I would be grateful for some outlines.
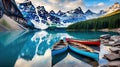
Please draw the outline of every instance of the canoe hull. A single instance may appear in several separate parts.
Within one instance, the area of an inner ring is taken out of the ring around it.
[[[81,55],[91,58],[97,61],[99,60],[99,54],[97,53],[93,53],[82,50],[81,50],[70,45],[69,44],[69,49],[74,52]]]
[[[67,56],[68,52],[69,51],[65,51],[65,52],[60,53],[56,55],[52,56],[52,67],[57,64],[57,63],[61,61]]]
[[[68,47],[67,45],[66,47],[56,50],[52,50],[52,56],[62,53],[66,51],[67,51]]]

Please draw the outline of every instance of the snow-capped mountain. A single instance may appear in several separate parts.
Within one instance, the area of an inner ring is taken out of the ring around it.
[[[54,14],[56,13],[52,10],[48,13],[50,14]]]
[[[99,15],[104,15],[106,12],[104,10],[100,10]]]
[[[27,21],[27,24],[32,27],[39,29],[46,29],[48,27],[45,22],[44,24],[42,21],[43,18],[44,19],[45,21],[46,17],[43,17],[43,16],[45,15],[47,14],[41,13],[41,15],[37,16],[39,15],[37,14],[36,9],[32,3],[32,2],[27,0],[23,3],[19,3],[18,6],[19,9],[23,16]],[[39,7],[43,9],[45,7]],[[42,16],[42,17],[41,19],[41,17],[38,17],[41,16]],[[44,10],[43,12],[45,12]]]
[[[89,8],[85,13],[86,18],[89,19],[95,18],[99,16],[101,14],[99,14],[92,12]]]
[[[111,7],[110,7],[104,10],[105,14],[108,14],[118,10],[120,10],[120,6],[119,2],[114,3]]]
[[[79,7],[73,10],[67,11],[64,15],[62,21],[64,23],[71,23],[78,22],[86,20],[86,18],[81,8]]]
[[[45,10],[44,6],[38,6],[37,8],[38,14],[43,20],[47,20],[48,14],[49,13]]]
[[[64,12],[63,13],[60,9],[56,14],[54,10],[49,11],[51,12],[45,11],[47,10],[43,7],[45,6],[39,6],[35,8],[31,1],[26,1],[28,2],[20,3],[18,6],[19,8],[25,18],[28,22],[29,25],[32,25],[36,28],[40,28],[39,26],[40,24],[41,27],[47,25],[46,27],[52,24],[57,24],[55,25],[63,26],[67,27],[67,25],[77,22],[84,21],[88,19],[90,19],[95,18],[99,16],[100,15],[93,12],[90,10],[89,10],[84,13],[81,8],[82,7],[75,8],[75,9]],[[41,23],[42,24],[46,24],[44,25],[41,26]]]
[[[95,14],[95,13],[88,9],[85,13],[85,15],[91,15]]]
[[[85,17],[83,12],[81,8],[79,7],[73,10],[67,11],[68,12],[63,12],[60,10],[56,13],[55,14],[54,10],[52,10],[48,13],[43,6],[39,6],[38,8],[37,6],[39,16],[42,18],[46,17],[47,19],[44,20],[51,20],[49,21],[56,24],[60,24],[63,25],[67,23],[71,23],[78,22],[86,20],[86,17]],[[48,24],[49,24],[49,23],[48,22]]]
[[[66,14],[66,13],[61,11],[60,9],[57,13],[57,15],[61,16]]]
[[[61,20],[63,23],[71,23],[78,22],[86,20],[86,18],[81,8],[79,7],[73,10],[67,11]]]
[[[75,9],[74,12],[76,14],[84,14],[81,8],[82,7],[79,7]]]
[[[49,13],[49,17],[48,18],[51,22],[56,24],[60,24],[60,16],[58,16],[52,9]]]

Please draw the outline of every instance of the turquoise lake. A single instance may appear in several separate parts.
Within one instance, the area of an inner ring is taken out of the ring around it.
[[[110,32],[91,32],[93,31],[85,32],[77,32],[79,31],[73,32],[67,32],[63,30],[58,30],[60,31],[12,31],[0,32],[0,67],[51,67],[52,62],[51,51],[53,45],[61,39],[70,38],[85,40],[93,39],[97,39],[101,36],[100,35],[104,34],[119,35],[118,33]],[[66,58],[57,63],[54,67],[62,67],[66,66],[71,67],[79,67],[81,64],[81,67],[92,67],[91,65],[73,57],[69,54],[68,54]]]

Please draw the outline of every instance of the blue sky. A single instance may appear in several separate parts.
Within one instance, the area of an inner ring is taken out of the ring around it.
[[[120,4],[120,0],[83,0],[83,2],[84,2],[87,9],[90,9],[94,12],[99,12],[100,10],[104,10],[105,9],[112,6],[114,3],[119,2]]]
[[[107,6],[109,6],[116,2],[119,2],[120,4],[120,0],[83,0],[87,7],[88,6],[93,6],[94,5],[102,2],[103,3]]]
[[[33,1],[32,2],[36,7],[39,6],[45,6],[45,7],[47,11],[54,10],[56,12],[60,10],[64,11],[63,12],[74,9],[78,7],[81,7],[84,12],[88,10],[88,9],[92,10],[92,11],[97,13],[101,10],[103,10],[111,6],[116,2],[119,2],[120,4],[120,0],[31,0],[29,1]],[[17,3],[20,3],[24,1],[25,0],[16,0]]]

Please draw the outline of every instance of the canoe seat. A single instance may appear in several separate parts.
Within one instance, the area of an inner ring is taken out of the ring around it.
[[[56,45],[58,46],[54,46],[53,49],[55,50],[60,49],[66,47],[66,45]]]

